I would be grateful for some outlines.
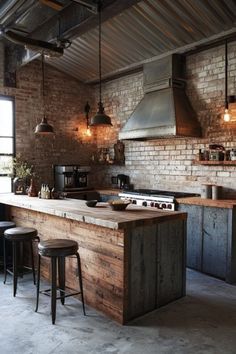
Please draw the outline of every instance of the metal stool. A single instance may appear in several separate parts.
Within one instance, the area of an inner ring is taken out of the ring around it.
[[[15,227],[17,225],[13,222],[9,221],[0,221],[0,234],[1,242],[1,246],[3,250],[3,265],[4,267],[4,260],[6,260],[7,256],[4,252],[6,252],[4,245],[5,240],[4,237],[4,231],[8,230],[7,229]],[[2,266],[2,263],[1,264]]]
[[[84,315],[86,315],[85,310],[82,279],[80,257],[78,251],[78,244],[76,241],[64,239],[55,239],[51,240],[41,241],[38,246],[38,267],[37,288],[36,313],[38,309],[39,297],[39,292],[43,293],[46,295],[51,296],[51,308],[52,324],[55,324],[56,314],[56,300],[60,299],[62,304],[64,305],[66,297],[81,294],[81,297]],[[79,277],[80,291],[75,292],[66,294],[65,289],[65,257],[72,256],[77,257],[78,275]],[[51,258],[51,288],[40,292],[40,270],[41,256],[43,256]],[[59,287],[57,287],[57,262],[58,264],[58,273]],[[57,297],[57,290],[61,291],[60,292],[60,296]]]
[[[7,278],[7,273],[13,274],[13,295],[15,298],[17,290],[17,286],[18,274],[22,276],[24,274],[23,270],[19,271],[18,258],[17,254],[20,250],[20,246],[25,242],[30,242],[31,258],[31,263],[32,267],[22,266],[23,269],[31,269],[33,273],[33,280],[35,285],[35,272],[33,252],[33,246],[32,242],[35,240],[39,241],[39,237],[37,235],[37,230],[33,228],[23,227],[16,227],[5,230],[4,235],[4,285]],[[5,247],[6,249],[5,239],[12,242],[13,258],[13,269],[11,270],[7,267]]]

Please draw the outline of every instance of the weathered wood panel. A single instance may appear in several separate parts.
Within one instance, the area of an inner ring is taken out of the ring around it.
[[[158,262],[157,267],[157,308],[179,298],[185,295],[185,244],[184,221],[179,220],[168,223],[158,224],[157,249],[157,258]]]
[[[188,212],[187,225],[187,267],[189,267],[197,270],[202,272],[202,250],[203,244],[202,246],[203,241],[202,236],[203,209],[201,206],[189,205],[184,205],[182,203],[179,207],[179,211]]]
[[[39,233],[40,239],[67,238],[77,241],[79,245],[79,250],[81,258],[82,274],[84,282],[84,293],[86,303],[101,311],[121,323],[123,323],[123,266],[124,246],[123,231],[113,230],[93,225],[78,222],[21,208],[11,207],[11,212],[13,219],[20,226],[33,226],[37,228]],[[66,262],[66,274],[67,280],[66,284],[73,289],[79,288],[76,268],[76,259],[69,258]],[[45,256],[42,262],[42,275],[49,279],[49,272],[50,266]]]
[[[128,296],[127,319],[130,319],[138,316],[155,309],[156,307],[156,278],[157,280],[156,253],[157,224],[137,227],[131,231],[128,236],[129,261],[128,268],[128,290],[129,288]]]
[[[167,217],[167,222],[161,224],[153,222],[139,221],[140,226],[126,228],[122,231],[89,224],[17,207],[10,207],[10,213],[14,221],[20,226],[33,226],[37,228],[41,239],[66,238],[78,241],[81,260],[85,299],[86,303],[121,323],[125,323],[129,320],[154,309],[161,304],[167,303],[163,300],[159,301],[157,291],[163,291],[159,294],[171,300],[180,297],[180,288],[182,288],[182,295],[184,295],[185,283],[184,275],[185,271],[184,263],[185,259],[184,245],[185,231],[185,217],[178,219],[178,214],[176,214],[178,222],[174,222]],[[66,262],[67,279],[66,284],[74,290],[78,287],[76,260],[69,257]],[[42,268],[42,274],[49,279],[50,269],[48,259],[43,257]],[[162,265],[161,276],[167,277],[162,284],[158,285],[159,279],[159,265]],[[176,276],[175,284],[168,285],[170,277]],[[164,263],[168,261],[172,262],[167,268]],[[177,250],[178,255],[173,256],[173,249]],[[171,290],[171,296],[166,296],[167,290]],[[165,252],[159,259],[158,252]],[[181,253],[180,248],[182,248],[182,260],[179,259]],[[170,222],[171,226],[165,226]],[[181,273],[181,281],[178,279]],[[170,245],[173,241],[174,246]],[[179,240],[182,241],[177,245]]]
[[[203,272],[225,279],[226,274],[227,258],[228,227],[228,210],[216,208],[204,207],[203,222],[203,257],[202,268]]]

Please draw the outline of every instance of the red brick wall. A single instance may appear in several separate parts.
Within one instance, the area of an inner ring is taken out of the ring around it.
[[[37,181],[39,185],[43,182],[53,184],[52,164],[88,164],[96,146],[92,138],[85,137],[86,121],[84,114],[84,107],[87,100],[93,98],[93,90],[89,87],[84,85],[47,65],[45,67],[45,110],[49,123],[53,125],[55,133],[53,137],[36,136],[34,133],[35,126],[40,122],[43,116],[42,85],[42,78],[41,65],[40,61],[34,61],[20,69],[17,73],[17,88],[13,89],[0,86],[0,94],[5,94],[15,97],[16,114],[16,152],[21,154],[30,163],[34,165],[37,175]]]
[[[221,143],[227,148],[236,148],[236,123],[227,124],[223,122],[222,115],[224,108],[224,46],[219,47],[196,54],[187,57],[186,69],[187,79],[187,93],[200,121],[203,131],[203,138],[175,139],[171,138],[143,142],[135,141],[125,141],[126,163],[124,167],[116,166],[108,167],[104,178],[104,169],[101,168],[100,181],[109,184],[111,175],[122,173],[130,175],[131,181],[136,187],[153,188],[162,188],[167,189],[199,192],[201,183],[215,183],[224,186],[224,191],[228,192],[232,189],[236,189],[236,168],[229,166],[201,166],[193,165],[192,162],[200,148],[208,148],[209,143]],[[103,84],[103,100],[107,108],[106,112],[111,115],[115,127],[106,129],[98,128],[98,146],[112,147],[118,136],[118,132],[143,96],[142,82],[143,80],[142,73],[120,78]],[[229,94],[236,94],[235,80],[236,76],[236,45],[232,42],[229,46]],[[236,119],[235,109],[233,115]]]

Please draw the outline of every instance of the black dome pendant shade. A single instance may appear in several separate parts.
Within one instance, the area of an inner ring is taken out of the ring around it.
[[[107,126],[112,126],[111,119],[108,115],[105,114],[103,104],[101,98],[101,2],[100,0],[98,6],[99,22],[99,97],[98,110],[95,116],[91,118],[90,126],[102,126],[100,125]]]
[[[53,128],[49,123],[48,125],[47,119],[44,111],[44,117],[43,117],[41,122],[36,126],[35,130],[35,134],[42,135],[49,135],[54,133]],[[44,55],[42,52],[42,88],[43,104],[43,108],[45,112],[45,105],[44,98],[45,100],[44,83],[45,80],[44,75]]]
[[[52,134],[53,132],[53,127],[49,124],[48,123],[46,117],[44,116],[41,122],[36,126],[35,130],[35,134]]]

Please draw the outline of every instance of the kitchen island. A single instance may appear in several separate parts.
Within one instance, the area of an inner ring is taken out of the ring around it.
[[[18,226],[26,226],[38,228],[40,239],[66,238],[78,241],[81,259],[85,298],[85,302],[110,317],[123,324],[134,318],[144,314],[181,297],[185,295],[185,279],[186,213],[180,212],[165,212],[137,206],[129,205],[125,211],[112,211],[107,203],[98,203],[95,208],[88,208],[83,200],[66,199],[62,200],[45,200],[10,194],[0,194],[0,203],[5,205],[8,218],[15,221]],[[74,259],[68,259],[67,264],[67,285],[72,288],[78,283],[75,274],[76,264]],[[42,268],[42,274],[47,278],[49,274],[48,263],[44,261]]]

